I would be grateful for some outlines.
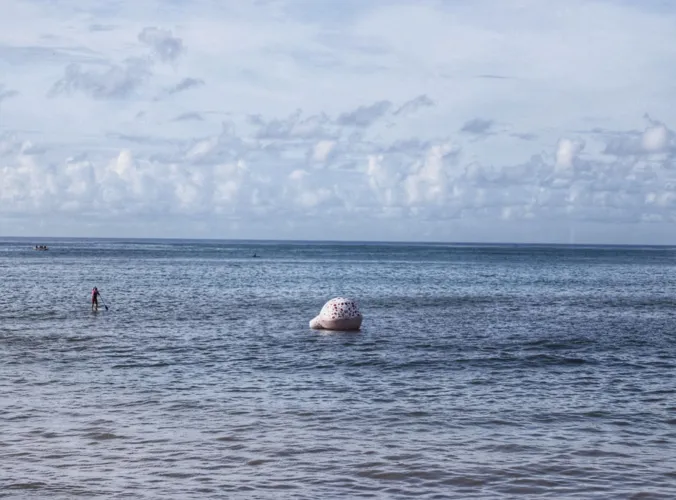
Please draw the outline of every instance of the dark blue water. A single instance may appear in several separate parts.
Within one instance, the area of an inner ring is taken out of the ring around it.
[[[340,244],[81,240],[31,241],[0,239],[0,496],[11,498],[492,498],[676,498],[676,249],[667,248],[576,248],[562,247]],[[365,318],[361,333],[312,332],[307,325],[326,300],[342,294],[358,299]],[[96,284],[110,310],[91,313],[88,294]],[[37,242],[50,246],[46,253],[31,250]]]

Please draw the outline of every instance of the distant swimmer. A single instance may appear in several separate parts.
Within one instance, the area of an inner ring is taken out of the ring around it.
[[[98,299],[100,295],[99,291],[98,291],[97,287],[94,287],[92,291],[91,304],[91,305],[93,311],[98,311]]]

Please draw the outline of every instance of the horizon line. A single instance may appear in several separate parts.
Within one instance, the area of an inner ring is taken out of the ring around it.
[[[91,240],[114,241],[168,241],[175,242],[188,241],[248,243],[302,243],[325,244],[362,244],[419,245],[447,245],[470,246],[547,246],[570,247],[638,247],[667,248],[676,247],[676,244],[642,243],[586,243],[578,242],[574,243],[558,242],[511,242],[507,241],[497,242],[465,241],[445,241],[423,240],[412,241],[394,240],[350,240],[344,239],[340,240],[320,239],[276,239],[254,238],[215,238],[204,237],[200,238],[176,237],[106,237],[98,236],[94,237],[74,236],[8,236],[0,235],[0,240],[24,240],[28,241],[65,240]]]

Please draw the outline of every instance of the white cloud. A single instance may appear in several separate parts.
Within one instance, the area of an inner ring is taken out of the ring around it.
[[[185,157],[186,160],[198,160],[205,157],[214,151],[218,144],[218,137],[212,137],[207,139],[201,140],[196,143],[186,152]]]
[[[651,223],[676,219],[676,167],[672,156],[646,162],[639,156],[609,160],[579,157],[584,145],[580,140],[562,139],[547,155],[536,155],[521,164],[495,166],[466,161],[463,147],[449,140],[430,144],[411,142],[406,146],[384,147],[362,141],[345,148],[342,154],[356,154],[358,168],[347,175],[338,169],[302,169],[293,158],[294,142],[283,138],[266,155],[259,141],[235,137],[227,128],[221,134],[189,143],[181,155],[162,158],[136,157],[132,149],[123,149],[112,155],[58,160],[29,142],[6,136],[1,143],[2,165],[0,172],[0,218],[26,214],[45,216],[117,218],[159,216],[200,216],[213,223],[221,216],[255,217],[265,214],[273,221],[283,213],[285,218],[329,217],[354,218],[366,206],[369,210],[358,218],[361,224],[377,224],[380,218],[440,221],[451,219],[476,220],[480,224],[493,220],[524,221],[597,221],[607,223]],[[316,142],[319,159],[336,145]],[[370,153],[353,153],[364,149]]]
[[[426,155],[425,159],[416,163],[413,167],[413,172],[408,176],[404,182],[405,189],[407,194],[407,200],[410,205],[416,205],[428,203],[437,204],[442,204],[445,200],[449,174],[447,171],[449,165],[446,160],[454,150],[452,146],[447,144],[432,146]]]
[[[557,167],[560,167],[565,170],[573,166],[573,162],[585,146],[582,142],[564,138],[559,141],[556,153],[556,163]]]
[[[376,194],[379,201],[382,206],[387,207],[398,204],[400,198],[396,192],[401,188],[404,177],[402,173],[395,170],[392,167],[388,168],[383,164],[384,155],[368,155],[368,164],[366,172],[369,180],[369,185]]]
[[[493,121],[479,118],[475,118],[466,122],[460,130],[462,132],[480,135],[487,133],[493,125]]]
[[[385,100],[381,100],[369,105],[363,105],[352,111],[341,114],[337,119],[337,123],[342,126],[367,127],[371,125],[386,114],[390,110],[392,103]]]
[[[301,180],[308,175],[309,175],[307,171],[300,169],[296,169],[289,174],[289,179],[293,180],[294,181],[299,181]]]
[[[434,101],[427,96],[423,94],[402,104],[393,114],[398,115],[402,114],[405,115],[414,113],[421,109],[432,107],[435,105]]]
[[[647,128],[643,134],[642,139],[642,147],[649,152],[660,152],[667,146],[669,138],[668,129],[662,124],[657,124]]]
[[[48,95],[53,97],[62,94],[71,94],[80,90],[96,99],[123,99],[133,96],[138,87],[151,75],[147,61],[140,59],[127,59],[120,65],[114,64],[101,71],[95,70],[83,70],[79,64],[71,64],[66,67],[63,78],[54,83]]]
[[[138,36],[139,41],[151,47],[160,60],[167,62],[176,60],[180,56],[184,49],[182,39],[172,36],[171,31],[154,27],[147,27],[142,30]]]
[[[329,189],[321,188],[316,191],[307,191],[301,192],[299,198],[297,199],[299,204],[303,207],[308,208],[313,208],[317,206],[327,200],[331,198],[332,193]]]
[[[315,144],[313,151],[312,159],[317,162],[325,162],[328,158],[331,153],[334,149],[336,145],[336,141],[330,140],[321,140]]]

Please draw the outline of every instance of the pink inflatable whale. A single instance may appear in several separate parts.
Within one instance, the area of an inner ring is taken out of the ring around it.
[[[362,317],[357,304],[354,300],[341,297],[330,299],[321,310],[319,315],[312,319],[309,324],[311,329],[339,330],[348,331],[359,330],[362,322]]]

